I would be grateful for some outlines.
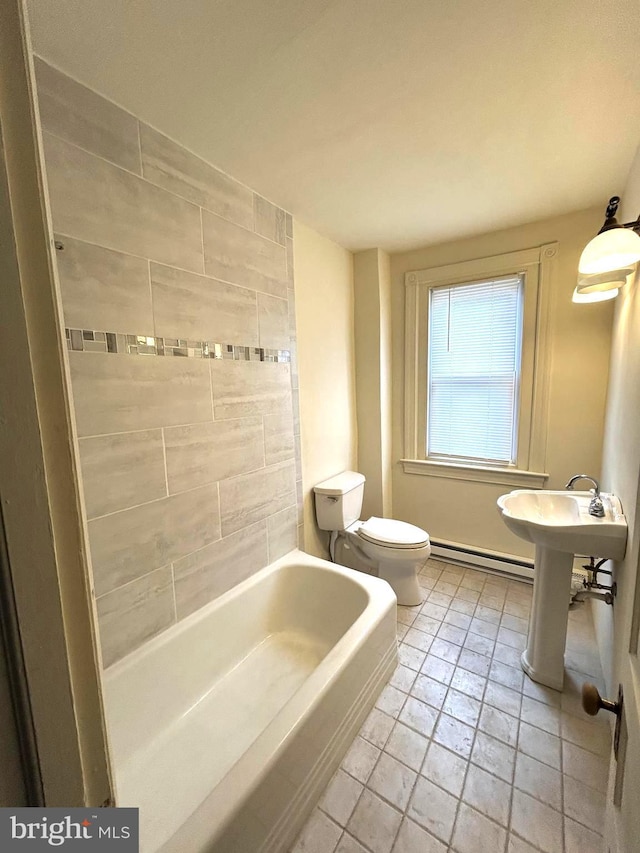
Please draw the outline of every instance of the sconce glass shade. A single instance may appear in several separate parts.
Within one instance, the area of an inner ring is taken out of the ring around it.
[[[630,268],[611,270],[610,272],[591,274],[579,274],[576,289],[578,293],[584,294],[616,290],[626,285],[627,277],[634,271]]]
[[[632,228],[614,227],[596,235],[587,245],[583,251],[579,263],[579,274],[593,274],[610,272],[640,261],[640,237]]]
[[[580,292],[577,286],[574,290],[572,297],[572,302],[577,303],[592,303],[606,301],[614,298],[618,295],[619,291],[618,289],[613,289],[597,292]]]

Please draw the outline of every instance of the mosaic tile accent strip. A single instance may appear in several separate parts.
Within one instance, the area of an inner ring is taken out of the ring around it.
[[[128,354],[240,360],[274,363],[291,363],[291,351],[184,339],[125,334],[120,333],[66,328],[65,333],[68,349],[73,351],[113,353],[124,353]]]

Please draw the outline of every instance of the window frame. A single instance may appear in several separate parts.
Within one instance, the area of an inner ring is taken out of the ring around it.
[[[405,274],[405,401],[403,470],[407,473],[528,487],[543,487],[548,477],[544,470],[546,452],[547,428],[549,356],[547,345],[551,283],[559,244],[552,243],[535,248],[411,272]],[[493,465],[426,458],[428,379],[428,317],[430,292],[438,287],[484,281],[506,275],[521,275],[523,280],[524,294],[521,367],[517,417],[518,422],[517,460],[515,465]]]

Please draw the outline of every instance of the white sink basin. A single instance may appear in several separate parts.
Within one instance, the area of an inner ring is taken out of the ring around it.
[[[589,514],[588,507],[593,495],[589,492],[558,491],[548,490],[516,490],[498,498],[498,508],[507,527],[518,536],[539,546],[572,554],[582,554],[619,560],[624,556],[627,534],[627,524],[618,498],[610,494],[601,494],[605,512],[604,517],[596,517]]]
[[[521,657],[522,668],[534,681],[558,690],[562,690],[564,675],[564,659],[572,569],[574,554],[589,555],[597,558],[622,559],[626,547],[627,525],[619,499],[611,494],[600,494],[605,512],[603,518],[589,515],[588,508],[593,496],[590,492],[540,490],[516,490],[498,498],[498,508],[507,527],[519,537],[535,544],[534,581],[533,598],[527,646]]]

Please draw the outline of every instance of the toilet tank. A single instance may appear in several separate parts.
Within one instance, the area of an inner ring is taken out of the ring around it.
[[[330,531],[342,531],[359,519],[363,501],[365,476],[357,472],[346,471],[318,484],[314,488],[317,523],[320,529]]]

